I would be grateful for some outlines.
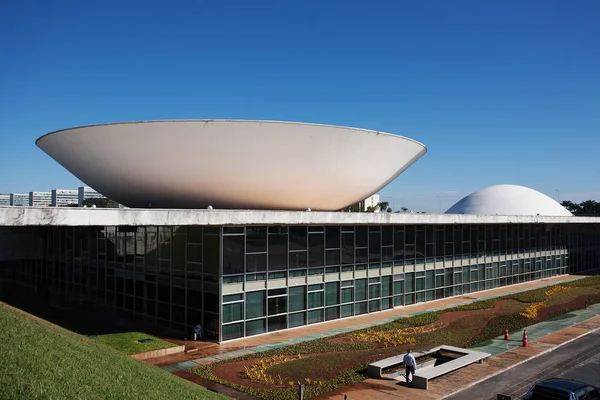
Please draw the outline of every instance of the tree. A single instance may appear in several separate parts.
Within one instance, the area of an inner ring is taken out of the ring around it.
[[[575,214],[581,211],[579,204],[573,202],[568,200],[566,200],[561,203],[561,205],[564,207],[569,211],[574,214]]]
[[[572,213],[577,216],[600,216],[600,202],[593,200],[587,200],[580,203],[575,203],[569,200],[565,200],[560,204]]]
[[[115,204],[113,200],[107,198],[101,197],[103,198],[94,198],[86,199],[82,201],[83,206],[91,207],[95,206],[98,208],[114,208]]]

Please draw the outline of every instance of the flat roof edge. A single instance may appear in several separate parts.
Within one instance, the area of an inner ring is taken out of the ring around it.
[[[563,224],[567,223],[600,224],[600,217],[518,216],[452,214],[365,213],[287,211],[239,210],[122,209],[39,207],[0,207],[0,226],[146,226],[211,225],[215,226],[228,225],[369,225],[421,224],[476,224],[547,223]]]

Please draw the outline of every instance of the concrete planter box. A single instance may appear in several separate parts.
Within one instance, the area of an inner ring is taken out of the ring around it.
[[[170,355],[182,352],[185,350],[185,346],[181,345],[182,346],[176,346],[168,348],[150,351],[136,354],[132,354],[131,357],[139,360],[143,360]]]

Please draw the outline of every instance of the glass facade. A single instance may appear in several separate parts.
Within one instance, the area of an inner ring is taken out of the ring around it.
[[[9,228],[26,240],[27,252],[11,251],[12,259],[0,258],[0,279],[18,281],[121,312],[179,331],[188,331],[200,321],[207,336],[222,341],[342,318],[564,274],[600,268],[600,224],[509,224],[455,225],[230,226],[122,226]],[[31,252],[31,246],[41,247]]]

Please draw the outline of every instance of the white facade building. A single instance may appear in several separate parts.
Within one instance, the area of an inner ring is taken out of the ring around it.
[[[10,205],[13,206],[29,206],[29,194],[25,193],[11,193],[10,196]]]
[[[52,203],[52,196],[51,192],[30,192],[29,195],[29,206],[50,206]]]
[[[57,207],[70,205],[74,204],[78,204],[78,190],[64,189],[53,189],[51,195],[51,205]]]
[[[363,211],[367,211],[370,207],[377,207],[380,202],[380,196],[379,194],[375,194],[371,196],[364,200],[363,205]]]
[[[10,194],[0,194],[0,206],[10,206],[11,204],[11,198]]]

